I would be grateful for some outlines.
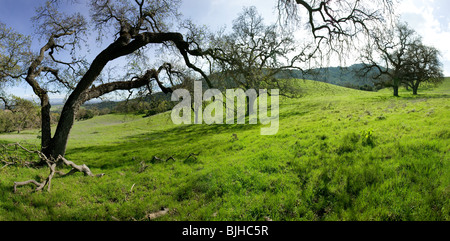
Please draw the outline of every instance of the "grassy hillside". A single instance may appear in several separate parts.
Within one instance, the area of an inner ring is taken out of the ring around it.
[[[356,64],[346,67],[327,67],[312,69],[308,71],[308,73],[304,74],[300,71],[296,70],[288,71],[290,76],[297,78],[304,78],[346,87],[370,91],[378,89],[374,84],[374,83],[379,81],[374,79],[370,77],[376,75],[380,72],[374,69],[363,76],[360,76],[359,72],[364,68],[364,64]]]
[[[88,178],[79,173],[68,177],[53,179],[51,192],[32,193],[32,186],[21,187],[15,195],[12,191],[13,182],[46,177],[48,170],[9,166],[0,170],[0,220],[145,220],[145,215],[169,207],[169,214],[157,220],[263,220],[268,217],[274,220],[450,220],[450,78],[440,88],[428,88],[415,97],[404,90],[399,98],[393,98],[390,90],[383,90],[377,93],[359,91],[313,81],[297,81],[304,91],[303,97],[296,99],[280,98],[280,126],[278,134],[273,136],[260,136],[261,125],[172,125],[169,112],[146,118],[137,116],[107,115],[76,123],[71,134],[66,157],[79,164],[86,163],[94,173],[107,173],[103,178]],[[0,135],[3,142],[39,143],[37,131],[25,131],[20,134]],[[175,161],[151,162],[153,155],[162,158],[174,157]],[[186,157],[191,153],[200,153],[197,159]],[[142,171],[140,162],[145,162],[148,167]]]

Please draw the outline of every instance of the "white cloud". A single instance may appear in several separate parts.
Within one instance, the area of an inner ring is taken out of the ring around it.
[[[450,76],[450,45],[447,43],[450,39],[450,23],[447,22],[446,18],[439,17],[442,1],[407,0],[404,0],[399,8],[402,20],[407,21],[409,25],[419,33],[423,38],[424,43],[435,47],[441,51],[442,57],[441,59],[444,66],[444,73],[446,76]]]

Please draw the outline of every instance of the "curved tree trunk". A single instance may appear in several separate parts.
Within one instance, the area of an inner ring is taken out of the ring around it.
[[[59,156],[63,156],[65,155],[68,138],[75,119],[75,114],[81,104],[81,95],[91,86],[94,81],[100,74],[106,64],[111,60],[121,56],[120,47],[123,47],[130,40],[125,40],[121,37],[100,53],[93,61],[90,67],[71,94],[64,105],[56,130],[49,147],[44,154],[49,154],[48,156],[56,159]]]
[[[59,120],[55,134],[51,142],[51,149],[47,152],[51,157],[55,158],[59,156],[65,156],[66,148],[70,132],[75,120],[75,115],[77,110],[76,105],[71,105],[66,103],[61,114],[60,120]]]
[[[165,93],[167,91],[158,80],[157,76],[164,66],[161,67],[157,70],[151,70],[146,72],[142,77],[132,81],[120,81],[103,84],[97,87],[91,87],[93,82],[97,79],[103,69],[109,61],[128,55],[143,47],[150,43],[156,43],[173,42],[183,56],[187,66],[202,74],[210,85],[208,78],[202,71],[189,62],[188,55],[188,51],[189,44],[183,40],[183,34],[171,32],[165,33],[153,33],[147,32],[137,35],[132,39],[131,35],[132,29],[122,29],[120,37],[100,53],[95,58],[86,72],[76,86],[65,103],[53,138],[50,138],[51,134],[50,129],[50,105],[45,105],[49,112],[44,111],[49,118],[45,117],[45,138],[43,138],[43,148],[43,153],[50,158],[56,159],[60,156],[64,157],[70,132],[75,120],[75,115],[81,104],[88,100],[119,89],[126,90],[143,86],[149,82],[151,78],[155,79]],[[202,55],[202,53],[198,53],[194,51],[192,54],[197,55]],[[44,126],[43,128],[43,136],[44,134]]]

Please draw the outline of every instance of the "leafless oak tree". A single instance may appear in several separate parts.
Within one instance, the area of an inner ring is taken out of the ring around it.
[[[283,26],[290,25],[296,28],[306,25],[316,41],[316,52],[322,57],[330,57],[331,54],[336,54],[341,57],[346,56],[347,53],[354,48],[356,40],[360,37],[369,34],[375,27],[390,23],[395,16],[395,8],[396,0],[375,0],[371,1],[353,0],[278,0],[279,21]]]
[[[245,7],[239,15],[233,22],[232,31],[227,34],[220,33],[212,34],[210,38],[212,45],[209,54],[214,70],[211,79],[216,81],[217,85],[229,88],[241,88],[245,90],[258,89],[279,89],[283,95],[288,95],[295,94],[294,88],[289,88],[285,81],[280,80],[280,77],[289,78],[289,70],[294,69],[302,70],[297,64],[300,62],[306,62],[312,55],[308,51],[310,46],[300,48],[300,44],[295,42],[291,34],[280,29],[276,24],[266,25],[263,20],[262,16],[258,13],[256,7]],[[247,114],[251,110],[249,109],[255,99],[247,97]]]
[[[385,30],[387,29],[373,31],[371,40],[361,54],[361,61],[366,65],[362,71],[368,72],[373,69],[377,70],[378,74],[371,77],[380,80],[378,83],[386,87],[393,87],[393,96],[398,97],[399,95],[399,89],[405,76],[406,67],[409,63],[407,54],[411,47],[419,43],[421,38],[411,29],[404,23],[398,23],[393,29]]]
[[[413,92],[413,95],[417,95],[420,85],[426,82],[429,83],[437,84],[442,82],[444,77],[442,68],[442,64],[439,59],[439,50],[433,47],[427,46],[419,41],[413,44],[408,50],[406,54],[406,65],[403,72],[403,84],[411,88]]]

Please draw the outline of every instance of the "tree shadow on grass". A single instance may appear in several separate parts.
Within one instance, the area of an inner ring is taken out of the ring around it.
[[[433,99],[445,99],[450,98],[450,94],[420,94],[416,95],[411,95],[413,94],[408,95],[404,95],[400,94],[400,97],[396,97],[389,95],[383,95],[371,97],[370,100],[372,102],[376,102],[394,100],[404,100],[415,101]]]
[[[403,99],[409,100],[424,99],[437,99],[446,98],[450,98],[450,94],[420,94],[420,93],[417,95],[413,95],[401,97]]]
[[[175,126],[172,128],[134,135],[130,135],[122,139],[120,143],[109,145],[92,145],[92,146],[68,149],[66,157],[77,163],[85,162],[90,168],[111,169],[126,166],[136,165],[143,161],[149,161],[155,156],[162,158],[166,158],[172,156],[178,160],[183,160],[191,153],[196,153],[200,152],[206,148],[210,148],[222,145],[226,142],[230,141],[234,134],[257,128],[259,133],[259,128],[264,126],[260,124],[254,125],[247,124],[243,125],[229,125],[225,124],[217,125],[208,125],[204,124],[200,125],[190,124],[192,125],[185,125]],[[211,138],[215,135],[220,135],[229,136],[229,139],[219,138]],[[207,143],[200,141],[207,139]]]

